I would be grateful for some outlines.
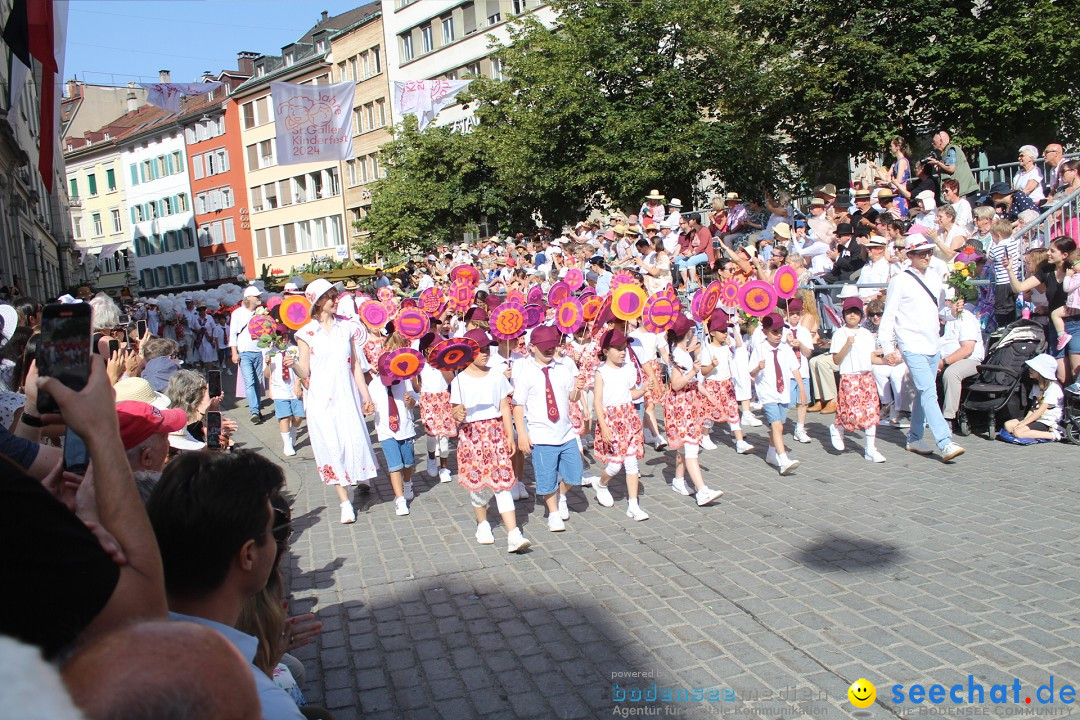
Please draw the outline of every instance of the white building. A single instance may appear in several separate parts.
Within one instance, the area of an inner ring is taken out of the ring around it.
[[[509,40],[508,22],[516,16],[533,12],[540,21],[549,26],[554,25],[555,13],[543,0],[388,0],[382,0],[383,20],[386,37],[386,61],[390,81],[441,79],[465,79],[468,74],[502,78],[502,65],[490,57],[489,42],[492,35],[502,44]],[[456,124],[459,129],[468,131],[473,121],[473,112],[459,104],[442,111],[435,120],[436,125]],[[399,122],[402,118],[391,86],[393,122]]]

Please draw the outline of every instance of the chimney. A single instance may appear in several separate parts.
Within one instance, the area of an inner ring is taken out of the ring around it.
[[[237,69],[240,74],[250,76],[254,74],[254,59],[258,57],[258,53],[247,51],[241,51],[237,53]]]
[[[66,83],[66,89],[65,93],[66,97],[71,98],[78,96],[79,92],[79,85],[77,79],[71,78]]]
[[[126,98],[127,104],[127,111],[132,112],[138,109],[139,106],[137,97],[134,91],[129,90]]]
[[[171,83],[171,72],[168,70],[159,70],[159,83]]]
[[[211,71],[205,70],[202,76],[202,82],[214,82],[215,78]]]
[[[323,10],[321,14],[321,17],[320,24],[326,22],[328,19],[328,11],[324,10]]]

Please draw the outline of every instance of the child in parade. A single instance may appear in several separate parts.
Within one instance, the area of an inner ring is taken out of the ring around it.
[[[452,474],[447,465],[449,454],[449,438],[457,437],[457,423],[453,420],[451,412],[449,382],[454,377],[452,373],[437,368],[426,362],[419,374],[414,380],[414,387],[419,393],[420,417],[427,436],[427,457],[426,472],[430,478],[438,477],[441,483],[451,482]],[[430,332],[420,339],[418,350],[425,356],[430,347],[442,339],[436,332]]]
[[[454,419],[460,424],[457,447],[458,483],[469,491],[477,525],[475,536],[479,544],[494,544],[494,537],[487,516],[487,490],[494,494],[496,505],[508,534],[508,551],[512,553],[524,551],[530,544],[517,526],[516,513],[511,490],[517,480],[511,460],[515,450],[510,397],[512,390],[509,380],[499,369],[489,367],[490,347],[496,343],[486,331],[473,328],[463,336],[477,342],[481,348],[473,362],[451,381],[450,402]]]
[[[291,332],[287,347],[283,350],[271,353],[267,351],[264,363],[264,376],[269,382],[270,396],[274,403],[274,410],[283,444],[283,454],[290,457],[296,455],[295,440],[297,432],[305,416],[304,406],[302,400],[303,390],[298,377],[292,370],[299,355],[299,351]]]
[[[594,404],[597,421],[597,429],[594,441],[594,457],[606,465],[595,487],[598,504],[612,508],[614,501],[607,484],[625,466],[628,501],[627,516],[637,521],[647,520],[649,516],[639,507],[638,497],[640,473],[637,461],[645,455],[642,423],[633,403],[647,392],[638,381],[638,370],[627,358],[629,338],[617,327],[607,331],[601,336],[599,352],[603,355],[604,363],[597,368],[595,375]]]
[[[840,383],[838,387],[836,421],[829,426],[830,439],[834,448],[840,451],[845,450],[844,431],[863,430],[866,438],[865,459],[870,462],[882,463],[887,460],[875,447],[876,427],[879,421],[879,397],[872,369],[873,365],[882,363],[880,351],[876,349],[876,341],[872,332],[861,326],[864,311],[862,299],[856,296],[845,299],[842,310],[845,327],[834,332],[830,349],[834,361],[840,372]]]
[[[629,333],[631,347],[640,361],[644,376],[645,398],[643,423],[646,433],[645,440],[652,443],[657,451],[661,451],[667,447],[667,442],[660,430],[655,410],[656,406],[661,403],[666,392],[666,387],[661,370],[659,356],[660,335],[649,331],[639,326]]]
[[[489,355],[488,366],[494,371],[502,373],[510,383],[512,388],[513,368],[516,362],[525,358],[525,354],[518,351],[519,342],[523,337],[508,339],[500,339]],[[517,480],[511,492],[514,500],[527,500],[529,496],[528,490],[522,481],[524,461],[524,456],[516,447],[512,459],[515,475]]]
[[[787,341],[791,346],[800,362],[800,375],[804,378],[809,378],[809,358],[813,352],[813,334],[802,321],[804,306],[803,301],[798,298],[792,298],[787,303]],[[812,442],[805,430],[805,425],[807,410],[807,402],[805,398],[799,403],[793,396],[792,401],[796,403],[796,424],[792,439],[804,444]]]
[[[800,369],[800,363],[789,343],[783,343],[782,338],[785,330],[784,320],[779,313],[774,312],[762,318],[761,325],[765,340],[756,345],[750,358],[750,373],[754,379],[756,392],[762,404],[766,420],[770,427],[771,444],[766,457],[766,462],[778,467],[781,475],[786,475],[799,465],[799,461],[790,459],[787,455],[783,439],[783,429],[794,388],[797,384],[799,401],[806,404],[807,394]]]
[[[749,324],[752,319],[748,316],[739,322],[729,325],[730,335],[733,342],[732,353],[732,379],[735,391],[736,400],[741,408],[740,426],[757,427],[762,426],[762,421],[753,415],[751,407],[751,401],[753,394],[753,381],[750,374],[750,356],[752,348],[748,342],[752,334]]]
[[[708,341],[702,344],[700,359],[703,381],[701,387],[706,409],[707,422],[727,422],[735,440],[735,449],[738,454],[747,454],[753,450],[753,446],[746,442],[740,423],[740,414],[732,378],[732,352],[729,346],[728,325],[728,316],[724,311],[717,309],[710,318],[708,324]]]
[[[414,497],[412,477],[415,460],[414,442],[415,436],[415,424],[412,410],[418,403],[418,396],[410,383],[379,371],[379,382],[372,382],[369,388],[375,407],[375,429],[390,475],[391,484],[395,497],[395,513],[400,516],[408,515],[410,511],[408,504]],[[395,332],[388,337],[384,347],[385,354],[408,345],[407,339]]]

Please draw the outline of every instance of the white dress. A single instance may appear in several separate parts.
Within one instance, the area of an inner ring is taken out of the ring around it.
[[[308,345],[310,350],[310,385],[306,392],[305,399],[309,437],[321,479],[328,485],[352,485],[364,483],[378,474],[378,467],[373,453],[370,435],[363,413],[360,394],[352,376],[353,362],[360,362],[363,370],[368,368],[362,349],[366,335],[357,324],[337,316],[329,333],[315,319],[296,332],[296,339]]]
[[[201,339],[198,345],[194,347],[193,353],[197,362],[205,364],[217,362],[217,347],[216,343],[217,331],[217,323],[208,315],[201,319],[197,315],[191,327],[194,336]]]

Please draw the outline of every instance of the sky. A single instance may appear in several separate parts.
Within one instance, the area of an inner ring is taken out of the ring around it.
[[[128,82],[157,82],[159,70],[170,69],[173,82],[197,81],[207,69],[215,75],[222,69],[235,69],[237,51],[249,51],[266,54],[280,54],[281,47],[297,39],[318,21],[323,9],[333,16],[364,4],[364,0],[73,0],[68,4],[69,14],[64,80],[74,77],[92,84],[124,85]]]

